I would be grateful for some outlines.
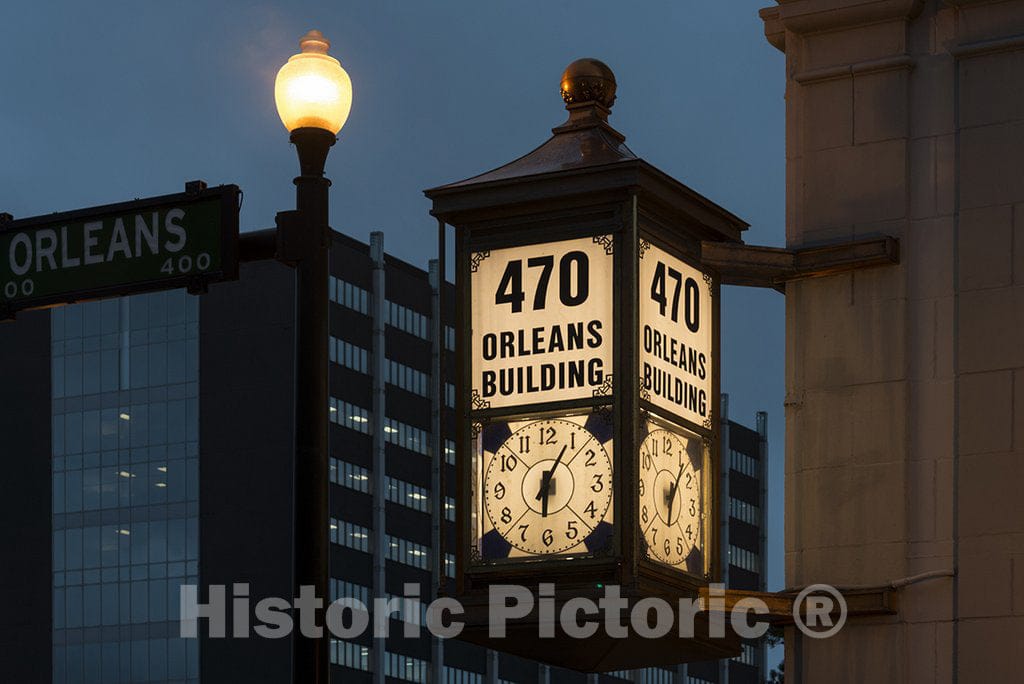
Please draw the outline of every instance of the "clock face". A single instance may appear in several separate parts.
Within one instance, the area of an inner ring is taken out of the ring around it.
[[[500,558],[512,556],[535,556],[568,553],[587,553],[603,547],[611,533],[610,519],[613,494],[613,468],[611,454],[611,427],[602,417],[586,416],[563,417],[489,425],[481,435],[483,452],[481,489],[483,533],[480,546],[483,558]]]
[[[686,435],[652,425],[652,429],[641,444],[639,452],[639,472],[638,493],[640,526],[651,557],[665,564],[681,566],[689,572],[702,573],[703,521],[703,494],[702,479],[703,441],[695,435]]]

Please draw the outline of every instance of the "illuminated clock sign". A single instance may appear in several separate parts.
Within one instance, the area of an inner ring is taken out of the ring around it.
[[[472,393],[474,409],[495,408],[593,397],[596,390],[603,394],[610,387],[612,368],[613,261],[612,236],[599,236],[476,252],[471,260],[472,314]]]
[[[709,427],[712,408],[713,368],[712,347],[714,318],[711,279],[699,270],[655,245],[645,242],[641,247],[639,305],[640,321],[639,335],[641,396],[654,406],[681,417],[697,425]]]
[[[239,188],[231,185],[19,220],[0,226],[0,319],[20,310],[84,300],[179,287],[204,288],[206,283],[238,278],[238,242]]]

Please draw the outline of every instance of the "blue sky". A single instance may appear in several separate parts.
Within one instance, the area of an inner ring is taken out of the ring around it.
[[[179,191],[189,179],[238,184],[243,188],[242,229],[272,227],[275,212],[292,207],[297,163],[273,104],[273,77],[309,28],[321,29],[354,82],[354,109],[328,161],[333,227],[364,241],[371,230],[384,230],[386,250],[423,267],[433,255],[435,228],[421,190],[490,169],[533,149],[565,118],[557,88],[563,68],[576,57],[599,57],[615,70],[619,95],[611,120],[635,153],[750,222],[747,243],[780,246],[784,241],[784,57],[766,42],[757,10],[769,0],[665,0],[644,2],[478,1],[161,2],[133,1],[6,3],[0,11],[0,92],[4,94],[0,115],[0,209],[21,217]],[[775,292],[727,287],[723,297],[723,391],[730,393],[732,417],[752,426],[756,410],[768,410],[771,448],[770,589],[782,588],[784,297]]]

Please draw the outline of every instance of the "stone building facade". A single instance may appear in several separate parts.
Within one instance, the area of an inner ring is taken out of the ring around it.
[[[901,265],[787,284],[786,515],[786,585],[826,582],[836,585],[878,585],[926,573],[938,575],[900,589],[898,616],[851,620],[835,638],[813,640],[787,629],[786,654],[787,682],[974,682],[1019,681],[1024,634],[1024,276],[1024,2],[1017,0],[783,0],[761,12],[768,41],[786,54],[787,245],[791,248],[884,234],[900,238]]]

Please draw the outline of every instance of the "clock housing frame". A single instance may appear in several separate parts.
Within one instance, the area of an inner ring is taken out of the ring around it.
[[[618,585],[630,601],[651,596],[692,598],[723,575],[717,534],[709,535],[705,573],[682,572],[646,557],[638,524],[637,463],[645,412],[652,411],[705,439],[709,450],[708,516],[714,527],[718,519],[720,382],[720,272],[701,263],[703,241],[739,243],[747,223],[639,157],[624,145],[625,138],[607,123],[608,107],[591,102],[569,104],[569,121],[553,130],[553,136],[533,152],[484,174],[425,191],[438,222],[439,271],[444,274],[450,226],[454,228],[455,320],[455,353],[447,358],[447,377],[455,376],[456,398],[449,424],[454,427],[456,522],[442,527],[443,546],[457,558],[454,582],[439,576],[440,592],[460,598],[464,605],[486,606],[488,588],[498,583],[534,586],[544,583],[596,599],[605,585]],[[606,246],[612,259],[611,369],[609,381],[586,396],[579,394],[565,400],[537,401],[526,393],[516,401],[490,405],[481,393],[474,394],[473,307],[495,306],[495,292],[473,291],[474,274],[503,250],[568,241],[586,240]],[[494,422],[597,410],[608,412],[613,423],[614,527],[606,552],[494,562],[479,552],[473,532],[475,439]],[[712,294],[709,417],[700,424],[652,405],[642,397],[639,344],[640,259],[651,244],[698,269]],[[738,643],[701,637],[648,645],[632,639],[591,649],[552,649],[532,640],[531,635],[491,644],[482,623],[463,636],[495,648],[549,660],[565,667],[594,671],[719,658],[738,653]]]

